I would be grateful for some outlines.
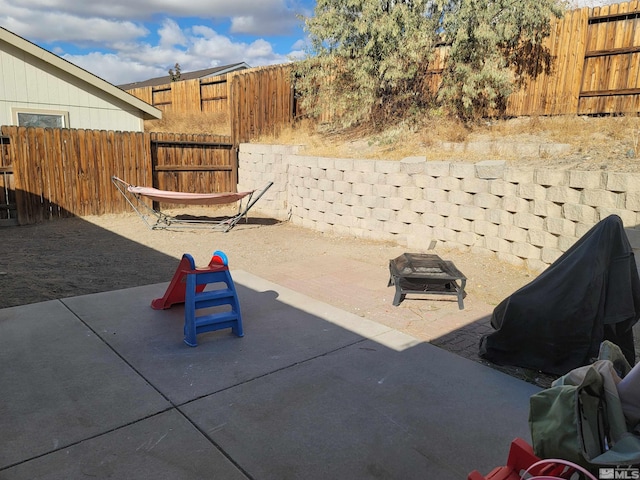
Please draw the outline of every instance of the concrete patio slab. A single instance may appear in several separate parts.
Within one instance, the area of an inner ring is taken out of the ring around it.
[[[59,301],[50,301],[0,310],[0,469],[21,461],[53,451],[157,413],[172,406],[144,378],[140,376]]]
[[[231,480],[239,480],[248,478],[184,417],[174,410],[162,413],[97,437],[85,441],[0,472],[2,480],[49,480],[95,478],[132,479],[168,479],[201,480],[205,478]]]
[[[511,439],[529,436],[527,421],[530,396],[539,388],[448,352],[393,329],[326,304],[243,271],[233,271],[243,316],[245,336],[240,338],[225,330],[199,335],[197,348],[182,343],[183,306],[157,312],[149,307],[152,299],[164,294],[165,283],[0,310],[0,432],[0,478],[76,478],[89,475],[98,478],[200,478],[309,479],[346,478],[459,479],[475,468],[485,473],[505,461]]]
[[[367,320],[266,281],[242,271],[235,271],[233,275],[241,307],[245,336],[239,339],[227,329],[199,335],[197,348],[183,344],[184,307],[179,304],[170,309],[157,311],[150,308],[151,300],[163,295],[167,285],[163,284],[64,299],[64,304],[75,313],[136,370],[164,395],[177,405],[287,367],[361,340],[363,331],[372,336],[392,329]],[[341,325],[346,320],[362,333],[350,331]]]
[[[266,479],[300,478],[309,479],[346,478],[352,479],[379,478],[463,479],[474,468],[486,473],[506,460],[507,447],[516,435],[528,439],[527,413],[529,396],[539,390],[533,386],[425,343],[396,350],[374,340],[363,341],[185,405],[180,409],[255,478]]]

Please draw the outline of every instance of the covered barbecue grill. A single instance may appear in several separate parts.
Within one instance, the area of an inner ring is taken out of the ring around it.
[[[547,373],[562,375],[577,367],[588,364],[598,355],[599,346],[603,340],[609,340],[619,346],[631,365],[635,365],[635,353],[632,328],[640,316],[640,281],[634,256],[620,217],[611,215],[598,223],[532,282],[526,285],[501,302],[493,311],[491,324],[496,331],[483,337],[480,344],[480,356],[494,363],[536,369]]]

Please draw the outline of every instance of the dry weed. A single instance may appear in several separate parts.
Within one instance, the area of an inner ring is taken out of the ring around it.
[[[230,135],[231,131],[229,119],[228,115],[223,112],[184,113],[164,112],[161,120],[150,120],[144,122],[145,131],[150,132],[184,133],[197,134]]]
[[[305,154],[316,156],[397,160],[410,156],[424,156],[431,160],[479,161],[487,158],[486,152],[477,152],[469,146],[476,142],[490,142],[496,145],[491,154],[491,158],[519,162],[524,160],[505,153],[514,150],[500,146],[532,144],[559,143],[570,145],[571,151],[562,158],[539,158],[548,162],[560,160],[564,164],[588,168],[587,162],[599,162],[599,168],[611,168],[612,163],[619,163],[619,168],[640,168],[634,164],[629,165],[629,160],[637,158],[640,145],[640,119],[637,115],[592,117],[572,115],[547,117],[537,116],[501,120],[481,121],[470,125],[445,116],[434,115],[421,121],[401,122],[381,131],[358,127],[339,131],[309,119],[299,120],[283,127],[277,132],[255,138],[251,141],[258,143],[301,145]],[[204,133],[229,135],[230,131],[228,117],[223,114],[183,114],[167,113],[161,121],[145,122],[145,130],[181,133]],[[451,143],[463,145],[463,149],[450,149]]]
[[[449,118],[444,118],[430,119],[424,121],[420,130],[423,141],[427,146],[434,146],[444,141],[449,142],[454,142],[458,143],[466,141],[472,130],[469,126],[457,119]]]

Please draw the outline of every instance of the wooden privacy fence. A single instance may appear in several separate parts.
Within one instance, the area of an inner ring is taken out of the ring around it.
[[[562,19],[552,21],[551,35],[544,41],[552,60],[551,71],[525,81],[521,88],[509,97],[506,114],[510,116],[631,113],[640,113],[640,6],[638,0],[593,8],[583,8],[567,12]],[[148,87],[129,91],[134,95],[166,111],[189,112],[219,111],[229,113],[233,143],[246,142],[256,135],[275,132],[295,116],[291,77],[291,64],[245,70],[210,79],[174,82],[160,87]],[[440,87],[448,47],[440,47],[427,71],[430,96]],[[540,68],[544,59],[539,59]]]
[[[115,175],[131,184],[191,192],[195,191],[210,192],[237,191],[237,151],[233,148],[229,137],[214,136],[61,129],[47,129],[28,127],[3,126],[1,130],[3,141],[0,171],[6,174],[2,187],[15,202],[13,221],[23,225],[57,218],[127,212],[130,207],[111,182],[111,176]],[[4,218],[1,212],[6,209],[0,200],[0,219]]]
[[[142,87],[128,90],[129,93],[165,112],[189,113],[194,112],[228,113],[228,73],[215,77],[201,80],[197,79],[174,82],[164,85],[152,87]]]
[[[262,134],[276,133],[296,116],[290,64],[239,71],[208,79],[172,82],[164,86],[129,90],[137,97],[167,112],[222,112],[228,114],[230,136],[215,136],[2,127],[0,146],[0,224],[13,223],[28,224],[55,217],[115,213],[127,210],[127,205],[111,184],[111,175],[117,175],[129,183],[182,191],[235,191],[237,183],[237,145]],[[561,19],[552,22],[551,34],[545,44],[552,59],[551,70],[526,80],[520,89],[509,97],[506,114],[510,116],[538,115],[640,113],[640,2],[635,0],[625,3],[570,11]],[[429,89],[439,89],[446,64],[446,48],[442,47],[427,71]]]
[[[578,113],[597,113],[640,112],[640,2],[635,1],[626,3],[595,8],[588,22],[588,30],[578,107]]]
[[[229,106],[232,138],[238,143],[247,142],[256,136],[264,134],[277,134],[283,126],[291,122],[294,117],[294,94],[291,79],[291,65],[282,65],[274,67],[266,67],[229,73]]]
[[[629,113],[636,114],[640,112],[640,2],[634,1],[593,8],[583,8],[567,12],[562,19],[554,19],[551,24],[551,33],[544,43],[551,60],[549,73],[544,68],[544,58],[539,58],[533,68],[542,71],[538,76],[527,78],[518,90],[509,97],[505,114],[513,117],[534,115],[599,114]],[[442,81],[442,73],[446,63],[447,47],[440,47],[428,69],[430,93],[436,92]]]
[[[9,148],[10,148],[10,137],[0,136],[0,226],[16,225],[18,223],[17,216],[17,208],[15,192],[15,188],[13,180],[13,168],[11,164]]]
[[[247,142],[256,135],[277,133],[281,127],[293,120],[293,93],[291,79],[291,65],[277,65],[243,70],[209,78],[178,81],[155,87],[144,87],[128,90],[129,93],[165,112],[186,113],[224,113],[228,115],[230,132],[234,144]]]
[[[521,87],[508,98],[506,116],[524,116],[539,115],[640,113],[640,3],[635,1],[593,8],[583,8],[567,12],[563,18],[552,21],[551,35],[544,41],[552,60],[550,72],[543,72],[535,77],[527,79]],[[431,69],[431,85],[440,85],[443,62],[441,53]],[[542,59],[537,67],[543,67]]]

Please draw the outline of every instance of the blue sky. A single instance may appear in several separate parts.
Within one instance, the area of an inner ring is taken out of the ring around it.
[[[0,0],[0,26],[58,55],[116,85],[165,75],[178,62],[184,72],[246,61],[252,67],[286,62],[304,55],[304,32],[298,15],[311,16],[316,0],[108,0],[99,2],[78,0]]]
[[[304,56],[304,33],[298,15],[312,16],[316,0],[24,0],[0,0],[0,26],[64,58],[98,76],[116,85],[167,75],[168,69],[179,63],[183,72],[243,62],[253,67],[287,62]],[[618,2],[615,0],[567,0],[575,6],[592,6]]]

